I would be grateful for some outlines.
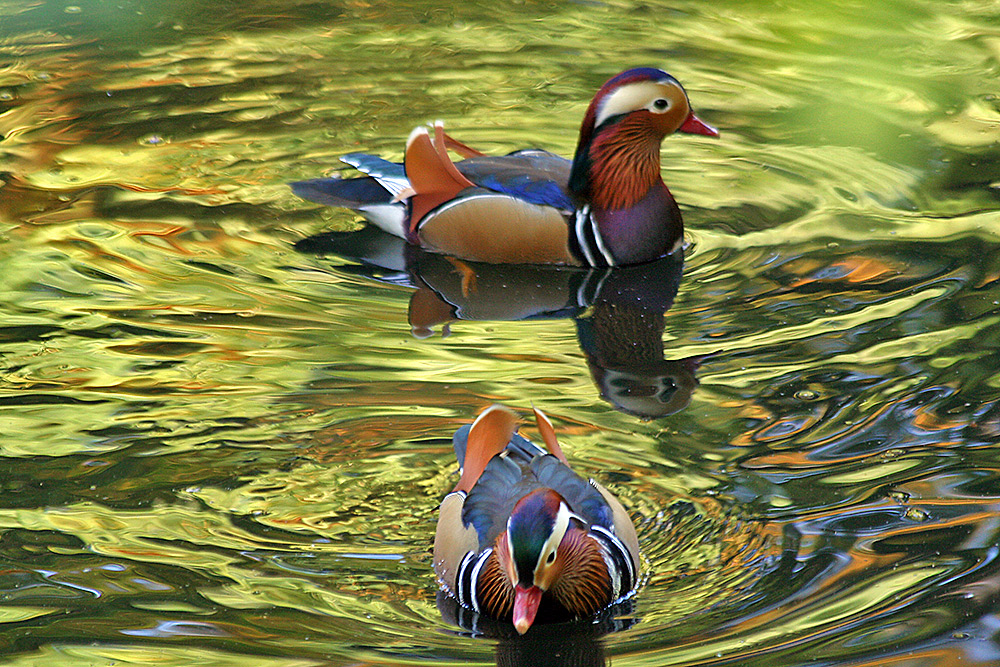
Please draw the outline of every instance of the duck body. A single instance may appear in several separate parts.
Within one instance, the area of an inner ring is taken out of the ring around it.
[[[522,635],[534,623],[586,618],[633,593],[638,580],[638,543],[634,527],[622,505],[597,482],[585,480],[570,469],[546,417],[536,410],[536,417],[548,449],[543,448],[516,434],[517,417],[508,409],[496,405],[483,412],[471,426],[461,428],[454,437],[455,452],[462,469],[461,480],[442,502],[434,547],[434,568],[442,587],[466,608],[494,618],[511,621]]]
[[[545,263],[598,266],[632,264],[650,261],[676,250],[682,238],[683,224],[679,208],[660,177],[660,140],[677,131],[716,137],[719,133],[692,114],[686,93],[675,79],[659,69],[637,68],[612,77],[598,92],[585,115],[573,161],[541,149],[528,149],[501,156],[487,156],[446,135],[440,122],[429,128],[420,126],[410,135],[402,165],[359,152],[341,158],[367,176],[351,179],[314,179],[291,184],[294,192],[307,200],[352,209],[380,228],[426,249],[469,260],[496,263]],[[467,158],[452,162],[449,149]]]

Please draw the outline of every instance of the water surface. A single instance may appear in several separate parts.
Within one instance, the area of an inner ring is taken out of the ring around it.
[[[0,649],[10,665],[170,664],[193,665],[522,664],[545,653],[560,665],[990,665],[999,662],[1000,406],[1000,165],[1000,12],[992,3],[931,1],[755,3],[524,2],[490,8],[473,3],[40,1],[11,0],[0,9]],[[461,140],[493,154],[536,145],[570,156],[589,97],[608,76],[633,65],[662,66],[684,83],[700,116],[723,131],[720,141],[675,136],[664,143],[663,176],[685,211],[688,244],[683,265],[636,276],[550,270],[514,276],[480,269],[480,296],[464,294],[444,259],[419,255],[378,270],[314,245],[319,235],[357,229],[355,216],[296,200],[286,182],[335,172],[339,155],[359,149],[398,159],[411,127],[440,117]],[[520,640],[486,623],[464,628],[438,604],[429,555],[437,504],[455,480],[450,434],[493,401],[549,413],[574,466],[617,492],[636,520],[645,559],[645,583],[632,603],[598,620]]]

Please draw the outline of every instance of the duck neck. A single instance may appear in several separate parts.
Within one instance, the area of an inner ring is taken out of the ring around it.
[[[481,611],[495,618],[502,618],[509,617],[513,609],[514,597],[514,588],[506,573],[510,569],[509,558],[509,552],[506,542],[506,531],[499,536],[478,578],[476,589],[477,603]]]
[[[592,134],[582,133],[572,168],[569,184],[573,194],[596,210],[608,211],[629,209],[635,206],[655,187],[664,187],[660,174],[660,143],[663,137],[646,123],[633,116],[625,116],[620,120],[600,128]]]

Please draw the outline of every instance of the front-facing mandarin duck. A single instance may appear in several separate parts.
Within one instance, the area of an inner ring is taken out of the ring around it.
[[[497,157],[487,156],[445,135],[441,122],[415,129],[408,138],[403,165],[360,152],[343,156],[342,160],[368,176],[350,179],[328,178],[292,183],[294,193],[310,201],[352,209],[380,228],[424,248],[460,258],[493,263],[546,263],[580,265],[624,265],[650,261],[673,251],[682,243],[682,214],[660,175],[660,142],[668,135],[679,132],[718,137],[718,132],[694,115],[682,85],[666,72],[653,68],[633,68],[611,78],[597,91],[584,116],[573,161],[541,149],[528,149]],[[468,159],[453,163],[447,152],[449,148]]]
[[[594,481],[586,481],[570,469],[549,420],[537,409],[535,416],[547,450],[516,434],[518,416],[503,406],[492,406],[479,415],[472,425],[461,428],[454,436],[454,448],[461,467],[460,481],[442,502],[434,546],[434,567],[440,583],[462,606],[491,617],[511,621],[521,635],[535,623],[588,617],[634,592],[638,577],[638,541],[633,524],[619,501]]]

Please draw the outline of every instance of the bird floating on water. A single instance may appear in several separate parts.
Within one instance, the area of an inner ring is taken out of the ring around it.
[[[483,615],[510,621],[522,635],[535,623],[585,618],[632,594],[636,586],[639,563],[637,534],[631,520],[619,501],[596,482],[585,480],[570,469],[548,417],[535,409],[536,420],[547,450],[517,434],[518,417],[509,409],[496,405],[483,411],[471,426],[462,427],[454,436],[454,447],[461,469],[460,481],[442,501],[434,545],[434,568],[441,585],[463,606]]]
[[[683,225],[680,210],[660,176],[660,143],[666,136],[678,132],[718,137],[718,131],[698,118],[691,109],[686,92],[676,79],[657,68],[632,68],[611,78],[597,91],[584,116],[573,161],[540,149],[520,150],[504,156],[488,156],[448,136],[440,122],[413,130],[407,142],[403,165],[364,153],[347,154],[340,159],[367,175],[352,179],[324,178],[292,183],[293,192],[310,201],[354,210],[377,227],[426,249],[468,260],[495,263],[542,263],[598,266],[635,264],[653,260],[677,250],[682,241]],[[449,149],[466,158],[453,163]]]

